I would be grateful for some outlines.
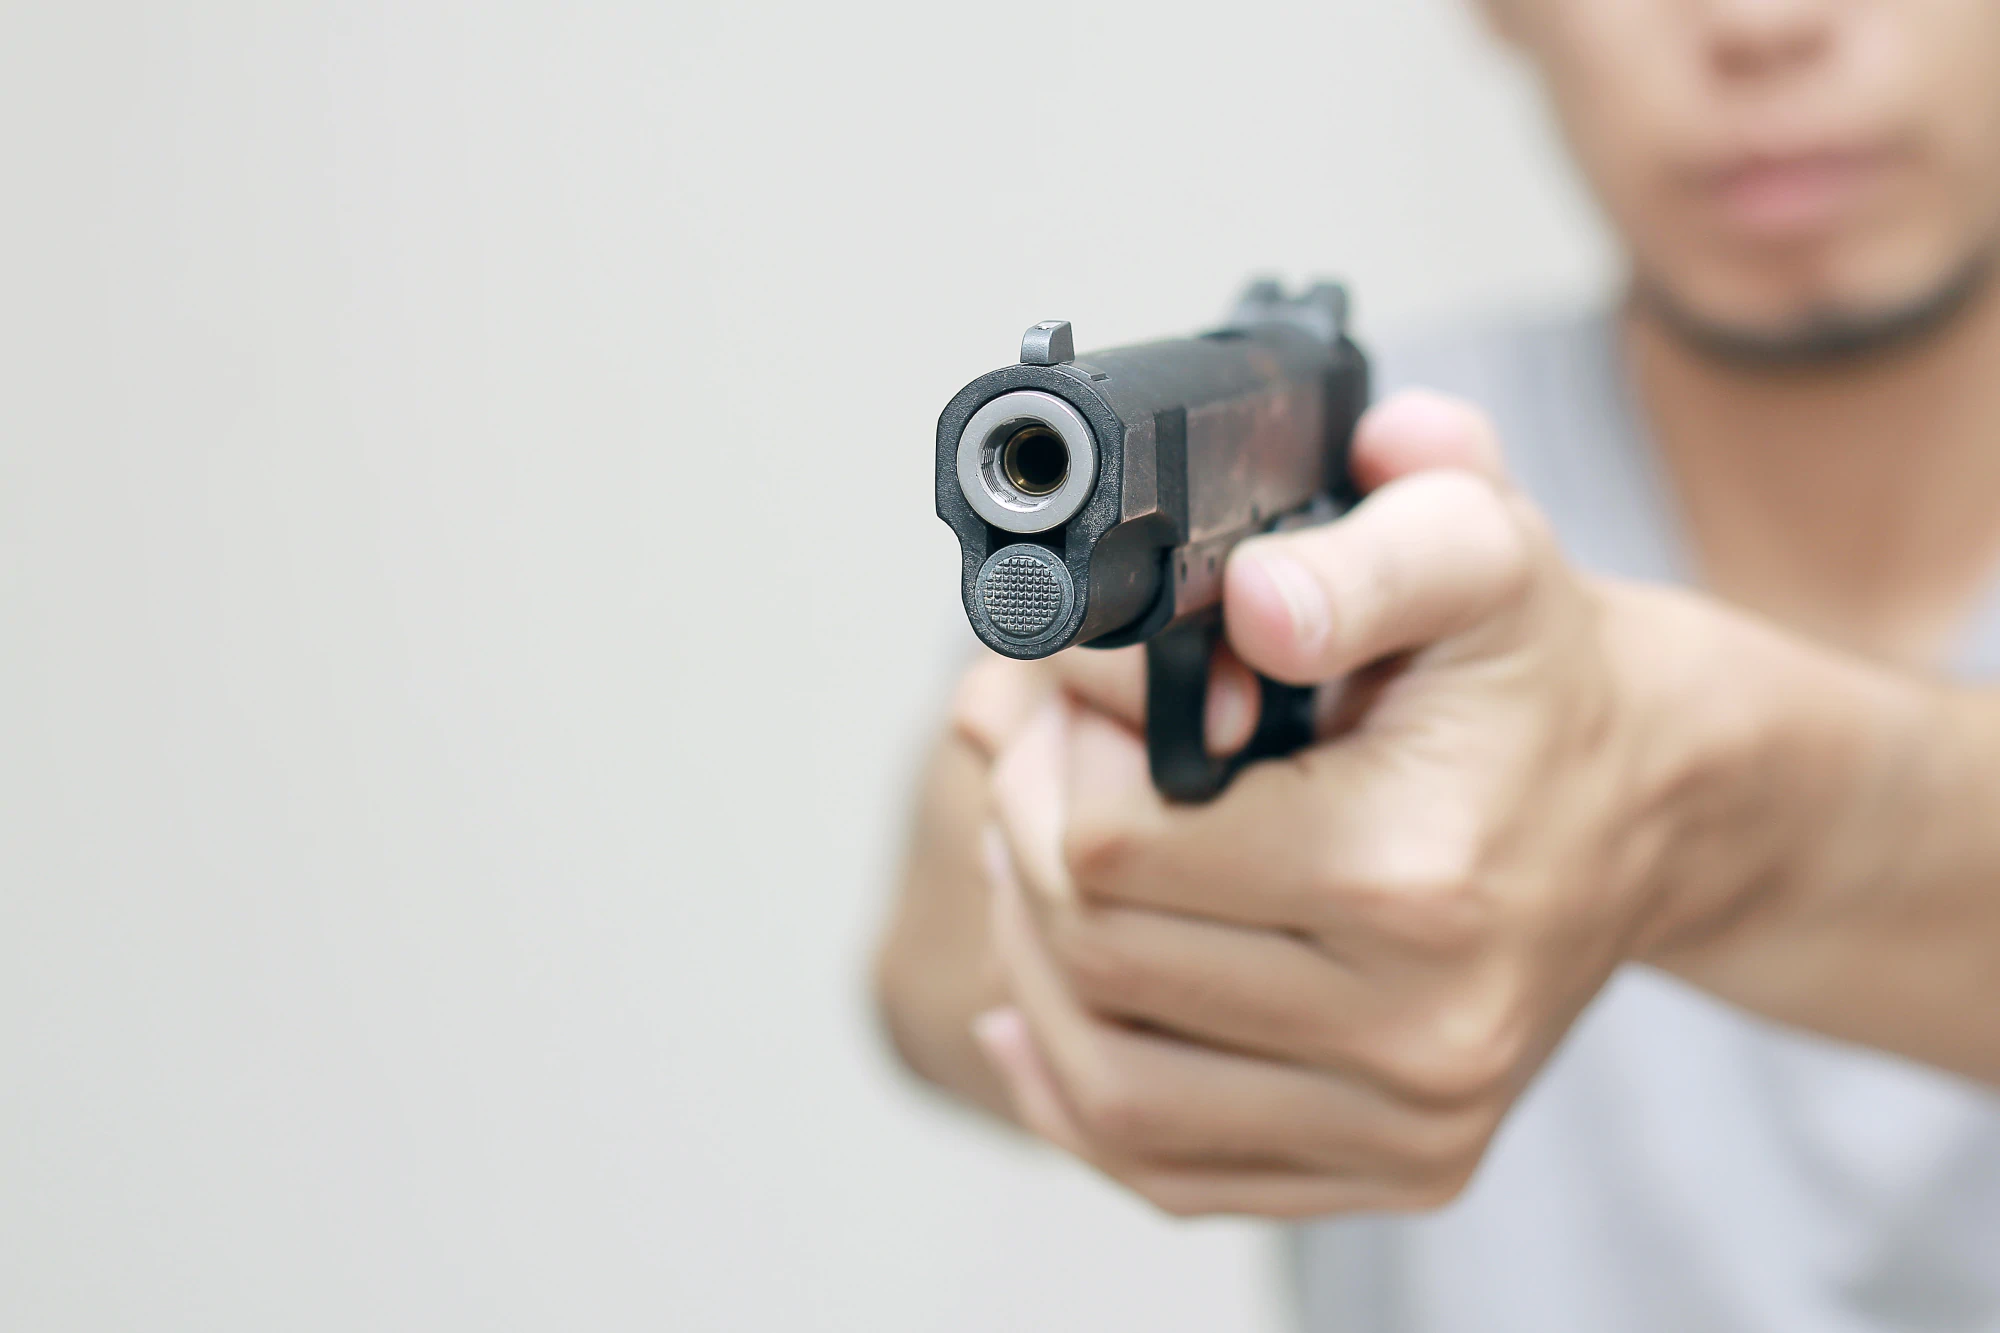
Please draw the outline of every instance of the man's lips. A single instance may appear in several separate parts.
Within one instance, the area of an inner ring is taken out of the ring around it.
[[[1885,149],[1819,151],[1749,157],[1706,175],[1707,193],[1733,227],[1762,239],[1786,239],[1825,230],[1865,202],[1894,164],[1894,156]]]

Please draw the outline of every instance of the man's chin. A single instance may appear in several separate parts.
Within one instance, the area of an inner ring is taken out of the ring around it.
[[[1680,299],[1667,285],[1640,277],[1633,282],[1633,299],[1638,306],[1659,319],[1668,330],[1703,353],[1726,362],[1749,365],[1807,367],[1864,358],[1920,343],[1952,324],[1989,284],[1994,268],[1991,255],[1981,254],[1958,268],[1948,278],[1906,299],[1867,305],[1810,307],[1789,319],[1765,322],[1713,316]]]

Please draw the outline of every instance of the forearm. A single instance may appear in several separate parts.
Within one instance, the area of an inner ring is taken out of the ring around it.
[[[878,1012],[900,1056],[914,1072],[958,1097],[1005,1116],[1008,1102],[1002,1085],[976,1045],[970,1029],[974,1016],[1004,1000],[989,940],[987,894],[978,851],[985,801],[985,759],[970,743],[950,733],[938,745],[926,768],[896,904],[875,959],[874,978]]]
[[[1683,794],[1680,846],[1665,858],[1676,870],[1662,897],[1661,929],[1647,945],[1648,960],[1751,1010],[1843,1039],[1890,1050],[1992,1082],[2000,1082],[2000,693],[1962,689],[1861,662],[1729,613],[1705,650],[1719,657],[1682,680],[1703,682],[1688,698],[1689,717],[1706,716],[1711,747]]]

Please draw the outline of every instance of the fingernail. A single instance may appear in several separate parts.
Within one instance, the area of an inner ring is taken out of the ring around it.
[[[1246,553],[1246,562],[1254,578],[1260,576],[1266,580],[1286,609],[1295,642],[1300,648],[1309,650],[1317,647],[1327,634],[1330,624],[1330,611],[1320,585],[1304,567],[1291,557],[1275,550]]]
[[[1240,746],[1251,727],[1255,705],[1252,699],[1249,682],[1235,670],[1212,673],[1208,695],[1206,717],[1206,738],[1209,749],[1216,754],[1226,753]]]
[[[1024,1021],[1018,1009],[1011,1006],[1000,1006],[981,1012],[972,1020],[970,1027],[976,1042],[991,1059],[1001,1062],[1016,1044],[1023,1029]]]

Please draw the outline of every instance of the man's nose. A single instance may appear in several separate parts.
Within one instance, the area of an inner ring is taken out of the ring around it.
[[[1698,0],[1711,57],[1718,73],[1732,77],[1766,77],[1814,62],[1831,46],[1837,5],[1827,0]]]

